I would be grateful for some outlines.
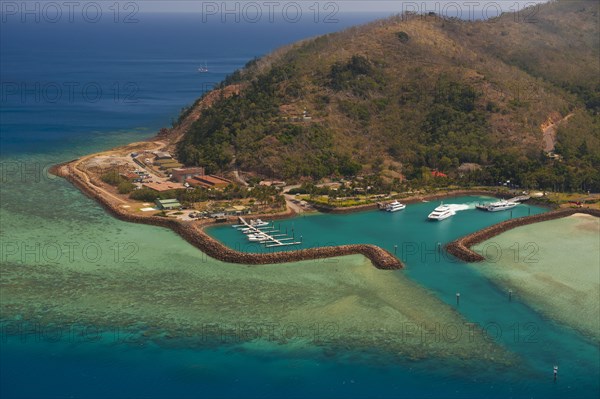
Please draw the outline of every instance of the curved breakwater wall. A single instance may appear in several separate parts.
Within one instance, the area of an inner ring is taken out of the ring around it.
[[[590,215],[600,217],[600,210],[587,208],[562,208],[541,214],[508,220],[470,234],[452,242],[446,245],[446,250],[457,258],[467,262],[477,262],[484,261],[485,257],[477,253],[470,248],[474,245],[478,244],[511,229],[522,226],[531,224],[570,216],[577,213]]]
[[[263,254],[238,252],[225,246],[205,233],[202,229],[213,222],[184,222],[165,217],[155,216],[145,216],[132,214],[123,209],[119,205],[112,202],[96,188],[88,183],[83,177],[84,173],[80,171],[71,163],[57,165],[49,170],[54,174],[65,178],[87,195],[97,201],[111,214],[121,220],[170,228],[189,242],[211,257],[225,262],[252,265],[284,263],[359,254],[368,258],[376,268],[387,270],[402,269],[403,265],[401,261],[387,251],[374,245],[359,244],[305,249],[293,251],[276,252]],[[268,215],[272,220],[292,216],[293,212],[276,215]]]

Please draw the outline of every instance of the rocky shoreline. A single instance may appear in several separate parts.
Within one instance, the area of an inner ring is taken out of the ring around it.
[[[300,250],[268,253],[249,253],[237,251],[227,247],[211,237],[203,229],[217,223],[213,221],[201,221],[185,222],[165,217],[150,215],[135,215],[125,210],[117,203],[107,198],[88,176],[77,168],[78,159],[51,167],[50,172],[71,182],[84,193],[98,202],[112,215],[121,220],[170,228],[190,243],[209,256],[225,262],[250,265],[275,264],[359,254],[368,258],[376,268],[386,270],[402,269],[404,266],[402,262],[388,251],[374,245],[358,244],[304,249]],[[489,227],[464,237],[446,245],[446,251],[465,262],[483,262],[484,257],[470,249],[470,247],[510,229],[524,225],[569,216],[576,213],[585,213],[600,217],[600,210],[582,208],[562,208],[543,214],[513,219]],[[504,197],[503,193],[481,190],[458,190],[442,193],[403,198],[402,202],[408,204],[469,195],[478,195]],[[336,208],[324,206],[315,207],[318,211],[340,214],[376,209],[378,204],[368,204],[345,208]],[[291,208],[287,212],[278,214],[261,216],[274,220],[292,217],[296,214]]]
[[[395,270],[403,268],[403,263],[389,252],[375,245],[358,244],[304,249],[301,250],[263,254],[238,252],[225,246],[205,233],[203,229],[215,222],[184,222],[164,217],[134,215],[122,209],[119,205],[112,202],[86,181],[83,173],[77,169],[73,162],[58,164],[49,171],[53,174],[65,178],[87,195],[101,204],[110,214],[123,221],[146,224],[170,228],[200,250],[209,256],[225,262],[250,265],[254,265],[284,263],[359,254],[368,258],[376,268],[386,270]],[[294,216],[293,210],[283,214],[268,216],[272,219],[279,219]]]
[[[587,208],[561,208],[546,213],[508,220],[470,234],[452,242],[446,245],[446,250],[455,257],[466,262],[480,262],[485,260],[485,257],[472,250],[471,247],[509,230],[518,227],[535,223],[567,217],[579,213],[600,217],[600,210]]]

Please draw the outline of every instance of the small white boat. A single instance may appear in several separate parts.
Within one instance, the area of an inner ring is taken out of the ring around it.
[[[269,222],[262,221],[261,219],[255,219],[257,220],[252,220],[250,221],[250,225],[253,227],[261,227],[269,225]]]
[[[441,205],[434,209],[434,211],[429,214],[428,217],[429,220],[433,220],[440,221],[448,218],[455,215],[456,213],[450,206],[441,204]]]
[[[202,66],[198,68],[198,72],[205,73],[209,72],[208,65],[207,67],[206,61],[204,65],[205,66]]]
[[[265,235],[263,234],[249,234],[247,237],[249,241],[253,242],[257,242],[266,241],[270,239]]]
[[[390,203],[385,206],[384,210],[388,212],[394,212],[402,210],[406,208],[406,205],[401,203],[396,200]]]
[[[476,205],[476,208],[482,210],[490,212],[494,212],[508,210],[513,208],[520,204],[519,203],[505,200],[502,200],[497,202],[485,204],[480,204]]]

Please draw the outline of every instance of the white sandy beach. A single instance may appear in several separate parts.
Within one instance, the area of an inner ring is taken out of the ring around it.
[[[473,248],[480,253],[487,246],[490,260],[484,264],[472,264],[504,289],[512,289],[517,296],[541,312],[559,322],[570,326],[596,339],[600,339],[600,219],[588,215],[576,214],[570,217],[520,227],[502,234]],[[497,256],[497,252],[491,248],[501,248],[501,256]],[[491,258],[498,258],[494,263]]]

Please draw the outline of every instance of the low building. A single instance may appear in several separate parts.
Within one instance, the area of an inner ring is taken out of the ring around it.
[[[156,199],[155,202],[156,206],[161,210],[168,210],[177,209],[181,208],[181,204],[175,199],[163,199],[165,200],[160,199]]]
[[[221,177],[213,175],[204,175],[202,176],[197,176],[184,180],[192,187],[198,187],[211,188],[222,189],[226,187],[230,184],[232,184],[231,180]]]
[[[155,160],[161,160],[168,159],[172,159],[172,158],[171,154],[167,152],[162,152],[158,151],[154,153],[155,157]]]
[[[172,160],[169,162],[160,164],[159,167],[160,170],[169,171],[176,168],[180,168],[184,165],[180,163],[173,160]]]
[[[241,205],[234,205],[229,208],[225,209],[225,214],[229,215],[238,216],[244,215],[250,213],[250,209],[248,207]]]
[[[186,187],[179,183],[169,182],[150,182],[146,183],[143,183],[143,187],[159,192],[169,191],[170,190],[185,189]]]
[[[183,183],[188,179],[192,178],[196,176],[201,176],[205,175],[205,169],[202,167],[190,167],[188,168],[176,168],[172,169],[171,173],[172,175],[171,179],[176,182]]]

